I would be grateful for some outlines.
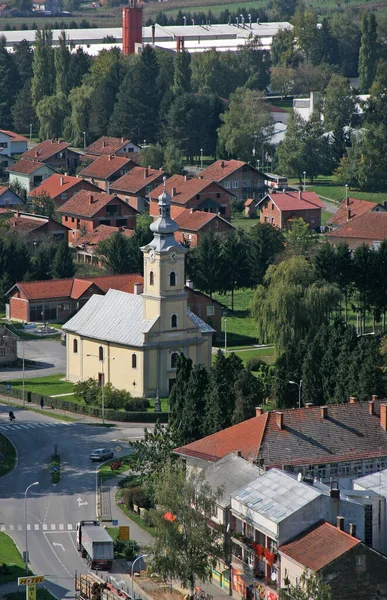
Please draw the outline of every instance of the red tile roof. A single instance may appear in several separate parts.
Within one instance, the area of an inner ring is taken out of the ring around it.
[[[63,151],[71,145],[69,143],[57,140],[45,140],[39,144],[22,154],[22,159],[26,159],[37,160],[43,161],[48,159],[57,153]]]
[[[208,167],[203,170],[199,173],[199,177],[202,178],[219,182],[239,169],[247,165],[247,163],[242,161],[234,160],[218,160]]]
[[[103,136],[91,144],[86,148],[86,153],[93,155],[111,155],[116,153],[123,147],[131,141],[124,138],[118,138],[106,136]]]
[[[189,444],[174,450],[174,452],[185,456],[189,456],[209,461],[214,462],[237,450],[241,451],[243,458],[257,458],[258,450],[261,445],[269,413],[265,413],[260,416],[248,420]]]
[[[251,419],[178,449],[179,454],[200,457],[210,461],[215,461],[236,449],[241,449],[243,458],[257,457],[259,450],[266,466],[282,468],[283,465],[299,465],[327,463],[370,458],[380,456],[381,452],[387,456],[387,435],[380,423],[380,400],[374,402],[374,414],[370,414],[367,402],[346,403],[330,405],[326,408],[327,414],[323,419],[321,415],[321,407],[317,407],[283,410],[283,426],[281,430],[277,423],[277,414],[273,411]]]
[[[2,196],[9,188],[6,186],[1,186],[0,184],[0,196]]]
[[[298,536],[292,541],[278,548],[279,552],[294,560],[301,565],[315,572],[317,572],[362,542],[358,539],[353,537],[334,526],[325,522]]]
[[[167,192],[171,195],[171,204],[180,204],[184,205],[198,194],[203,192],[208,186],[212,184],[216,186],[216,182],[209,181],[208,179],[188,178],[181,175],[174,175],[168,179],[166,183]],[[163,184],[161,184],[153,190],[148,195],[154,202],[163,192],[164,188]],[[219,186],[220,191],[224,193],[226,191]],[[175,189],[175,194],[173,191]]]
[[[387,239],[387,212],[368,212],[350,221],[333,231],[324,235],[329,238],[346,238],[367,240],[380,241]]]
[[[195,231],[199,231],[203,227],[210,222],[215,219],[221,220],[229,225],[230,230],[234,228],[230,223],[215,213],[211,213],[202,211],[195,211],[191,212],[189,209],[185,209],[179,215],[174,218],[175,222],[179,225],[179,230]]]
[[[48,194],[52,199],[72,188],[76,184],[84,181],[82,178],[65,175],[58,174],[56,173],[44,180],[41,185],[34,189],[29,195],[32,196],[38,196],[44,193]],[[95,186],[96,192],[99,189]]]
[[[11,230],[23,234],[27,234],[45,225],[49,222],[49,218],[43,216],[33,215],[28,215],[30,214],[16,212],[13,217],[9,219],[7,223]],[[58,223],[58,228],[63,228],[63,226]]]
[[[325,206],[318,196],[315,192],[305,192],[287,191],[286,193],[280,192],[267,194],[264,198],[259,201],[258,206],[269,199],[271,201],[277,206],[280,211],[300,211],[314,209],[323,209]]]
[[[15,142],[22,141],[28,142],[29,140],[25,137],[17,133],[7,130],[0,129],[0,133],[2,133],[9,136],[11,138],[11,142]]]
[[[164,173],[163,169],[153,169],[145,167],[138,167],[140,166],[132,168],[132,169],[110,185],[110,189],[116,191],[125,192],[129,194],[138,192],[143,188],[148,185],[163,177]]]
[[[91,192],[87,190],[81,190],[73,196],[58,209],[58,212],[69,215],[68,214],[79,217],[92,217],[102,208],[113,200],[128,207],[126,203],[115,194],[107,194],[103,192]],[[129,208],[135,213],[138,211],[131,207]]]
[[[19,173],[29,175],[33,173],[43,166],[47,166],[43,163],[38,161],[23,159],[21,159],[6,169],[9,172],[15,173]]]
[[[289,111],[285,110],[287,109],[282,108],[269,104],[267,105],[270,111],[270,112],[275,113],[288,113]]]
[[[126,236],[129,237],[133,235],[134,231],[128,229],[104,225],[100,225],[92,231],[87,233],[82,237],[78,239],[76,243],[76,247],[78,248],[84,245],[89,246],[96,246],[100,242],[106,239],[110,238],[113,233],[120,231]]]
[[[113,156],[114,155],[103,155],[98,158],[80,172],[79,175],[86,178],[90,177],[103,180],[108,179],[122,169],[127,171],[137,165],[129,158]]]
[[[246,200],[244,204],[245,207],[249,207],[251,204],[255,202],[255,200],[251,198],[250,198]]]
[[[384,207],[376,202],[374,202],[352,198],[349,198],[342,201],[339,206],[337,212],[328,219],[327,224],[338,226],[345,224],[350,220],[372,211],[379,206],[383,213],[384,211]],[[350,211],[350,217],[348,220],[348,211]]]
[[[75,278],[67,279],[16,283],[6,294],[11,296],[11,292],[17,288],[25,295],[28,300],[33,301],[54,298],[67,298],[78,299],[93,285],[97,286],[101,291],[105,293],[110,289],[118,290],[130,293],[134,293],[134,283],[143,283],[143,277],[139,274],[128,274],[124,275],[111,275],[88,278]]]

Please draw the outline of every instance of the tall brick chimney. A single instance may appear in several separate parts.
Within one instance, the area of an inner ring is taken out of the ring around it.
[[[344,531],[344,517],[342,516],[337,516],[337,527],[340,531]]]
[[[258,417],[262,415],[263,413],[263,408],[261,407],[255,407],[256,417]]]
[[[137,43],[142,44],[142,8],[137,6],[137,0],[129,0],[128,6],[123,8],[122,19],[122,51],[124,55],[134,54],[135,50],[135,44]]]
[[[282,412],[276,412],[275,414],[276,422],[279,428],[279,429],[283,429],[283,421],[284,413]]]
[[[387,431],[387,405],[385,404],[381,404],[380,407],[380,423],[382,428]]]

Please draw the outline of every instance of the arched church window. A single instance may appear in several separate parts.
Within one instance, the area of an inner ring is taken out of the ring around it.
[[[104,360],[104,350],[102,346],[99,346],[99,360],[102,361]]]
[[[73,341],[73,352],[76,353],[78,352],[78,341],[79,340],[75,339]]]
[[[169,279],[170,277],[170,286],[176,286],[176,272],[174,271],[173,270],[170,274]]]
[[[178,353],[175,352],[171,354],[171,368],[176,368],[178,356]]]
[[[135,369],[137,368],[137,356],[134,352],[132,355],[132,368]]]
[[[154,284],[154,272],[152,271],[150,271],[149,276],[149,284],[153,286]]]
[[[174,313],[171,317],[171,328],[177,328],[177,315],[175,314]]]

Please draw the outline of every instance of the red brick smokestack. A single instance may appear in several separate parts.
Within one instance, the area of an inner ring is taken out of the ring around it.
[[[135,50],[135,43],[142,43],[142,8],[137,6],[137,0],[129,0],[129,5],[123,9],[122,34],[122,51],[124,55],[134,54]]]

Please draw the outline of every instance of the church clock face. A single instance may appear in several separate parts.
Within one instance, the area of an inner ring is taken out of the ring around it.
[[[169,262],[171,263],[175,263],[178,257],[177,252],[174,250],[172,250],[169,254]]]
[[[155,254],[154,250],[151,250],[149,253],[149,260],[152,264],[155,260]]]

